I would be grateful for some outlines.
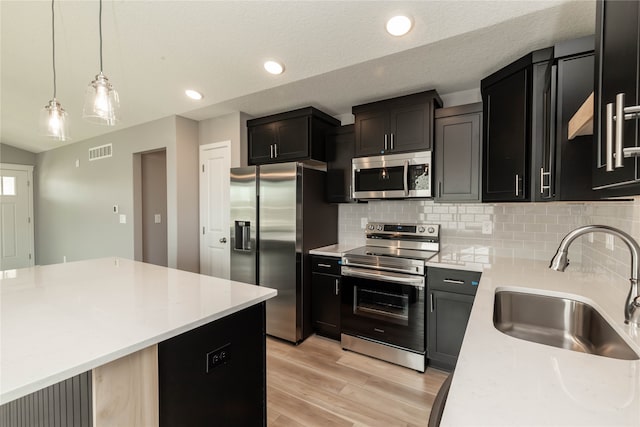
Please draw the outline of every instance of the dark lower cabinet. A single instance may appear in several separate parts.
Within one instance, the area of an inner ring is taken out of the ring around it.
[[[482,273],[429,267],[427,274],[428,300],[427,329],[427,350],[429,365],[440,369],[453,370],[456,364],[473,304],[478,283]]]
[[[266,426],[266,366],[265,315],[264,302],[165,341],[158,345],[160,426]]]
[[[340,290],[341,283],[339,259],[341,258],[335,257],[316,256],[315,254],[312,258],[312,282],[311,287],[312,309],[312,322],[315,332],[320,335],[339,340],[340,338],[340,305],[341,301]]]

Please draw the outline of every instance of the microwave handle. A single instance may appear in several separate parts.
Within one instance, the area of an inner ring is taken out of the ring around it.
[[[408,182],[408,174],[409,162],[410,161],[406,160],[404,162],[404,175],[403,173],[404,179],[404,183],[403,181],[404,189],[404,195],[407,196],[409,195]]]

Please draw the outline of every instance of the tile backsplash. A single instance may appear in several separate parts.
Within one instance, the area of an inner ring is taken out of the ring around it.
[[[400,201],[374,201],[358,204],[341,204],[339,208],[339,243],[357,246],[364,245],[364,232],[361,221],[400,222],[425,222],[441,224],[441,244],[466,244],[486,247],[491,254],[498,256],[544,260],[550,260],[563,237],[574,228],[588,224],[602,224],[616,227],[628,233],[640,242],[640,197],[631,200],[599,202],[507,203],[489,204],[435,203],[431,201],[404,200]],[[581,263],[583,268],[589,270],[604,270],[628,279],[630,268],[630,256],[622,240],[615,238],[613,250],[607,249],[605,235],[600,233],[582,236],[570,249],[570,259],[574,264]]]

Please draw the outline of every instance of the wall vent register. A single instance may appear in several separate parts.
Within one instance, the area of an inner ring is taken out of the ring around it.
[[[89,161],[92,161],[112,157],[112,143],[94,147],[89,149]]]

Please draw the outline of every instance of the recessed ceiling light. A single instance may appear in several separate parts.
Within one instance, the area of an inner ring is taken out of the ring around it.
[[[265,62],[264,65],[265,70],[270,73],[276,75],[283,73],[284,69],[283,65],[275,61],[270,60]]]
[[[406,16],[400,15],[399,16],[395,16],[388,20],[386,25],[386,29],[388,33],[394,36],[401,36],[407,34],[411,29],[413,24],[411,18]]]
[[[203,99],[203,95],[199,92],[194,90],[188,89],[186,91],[185,89],[185,94],[190,98],[195,100],[199,100]]]

